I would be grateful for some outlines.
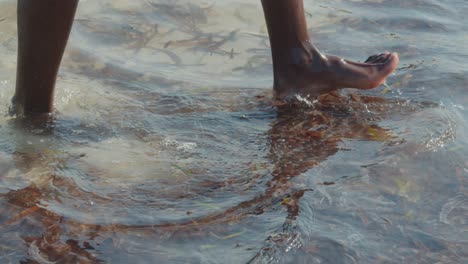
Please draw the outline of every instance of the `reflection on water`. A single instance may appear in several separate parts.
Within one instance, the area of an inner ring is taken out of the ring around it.
[[[244,1],[82,1],[60,76],[56,98],[57,110],[52,120],[44,123],[24,122],[6,115],[13,88],[16,51],[15,1],[0,1],[0,100],[3,106],[0,130],[0,263],[156,263],[462,263],[467,261],[467,157],[466,69],[463,50],[466,28],[460,21],[467,7],[463,0],[444,3],[429,1],[306,1],[308,18],[318,46],[327,52],[358,59],[380,50],[397,50],[402,56],[401,66],[383,87],[362,94],[352,90],[325,95],[313,101],[300,97],[293,108],[271,104],[271,64],[266,33],[259,2]]]

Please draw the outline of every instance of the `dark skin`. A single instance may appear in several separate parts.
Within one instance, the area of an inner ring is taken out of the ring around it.
[[[282,100],[292,95],[298,94],[315,96],[345,87],[351,88],[370,89],[380,85],[385,79],[396,67],[399,61],[396,53],[384,53],[369,57],[365,63],[354,62],[334,56],[323,55],[312,44],[308,34],[303,5],[303,0],[261,0],[269,33],[273,59],[274,79],[274,90],[276,98]],[[72,25],[76,9],[78,4],[78,0],[18,0],[18,42],[19,40],[16,92],[13,98],[13,113],[24,115],[49,113],[53,111],[53,97],[57,75]]]
[[[263,7],[271,43],[274,74],[274,90],[277,97],[281,99],[294,94],[308,95],[315,96],[345,87],[349,88],[370,89],[380,85],[385,79],[396,67],[399,60],[396,53],[384,53],[369,57],[364,64],[347,60],[336,56],[324,55],[317,50],[311,42],[307,29],[303,4],[303,0],[262,0]]]
[[[76,9],[78,4],[78,0],[18,0],[18,41],[19,43],[18,52],[17,78],[15,95],[13,99],[13,110],[18,114],[33,114],[50,113],[53,109],[53,97],[56,79],[60,64],[72,25]]]
[[[388,53],[372,56],[364,63],[353,62],[334,56],[323,56],[310,42],[303,10],[303,0],[262,0],[263,7],[271,41],[274,73],[274,91],[277,98],[282,99],[294,94],[310,95],[314,96],[347,87],[369,89],[379,85],[398,65],[398,55]],[[50,113],[53,109],[53,96],[57,74],[71,28],[78,0],[18,0],[18,36],[19,40],[17,82],[12,110],[16,113],[25,115]],[[236,220],[243,214],[259,214],[265,204],[274,204],[273,200],[279,200],[273,195],[278,191],[289,192],[290,188],[287,179],[296,176],[337,151],[336,143],[332,141],[322,146],[321,139],[314,140],[314,135],[302,135],[302,131],[295,131],[297,124],[306,120],[313,123],[317,117],[291,114],[292,117],[279,111],[279,118],[270,131],[272,143],[279,152],[270,154],[277,164],[273,173],[273,180],[269,183],[271,187],[262,195],[220,213],[209,215],[201,219],[184,223],[165,224],[148,226],[152,229],[157,228],[170,230],[185,228],[193,228],[200,229],[199,224],[218,223],[220,218],[227,222]],[[11,191],[5,197],[11,203],[26,208],[6,223],[8,225],[30,213],[37,212],[44,215],[42,223],[47,227],[42,236],[24,238],[26,244],[35,244],[42,254],[48,253],[47,258],[53,261],[75,262],[81,260],[91,262],[98,262],[94,255],[88,253],[73,240],[63,241],[59,239],[64,218],[37,206],[42,192],[33,186],[17,191]],[[108,226],[94,225],[87,225],[70,221],[69,226],[78,226],[84,230],[117,231],[126,231],[132,227],[117,224]],[[286,203],[289,219],[295,218],[300,210],[297,203],[305,190],[290,193],[290,202]],[[284,134],[291,135],[291,140],[283,144]],[[290,160],[301,160],[292,166]],[[135,230],[145,230],[141,226]]]

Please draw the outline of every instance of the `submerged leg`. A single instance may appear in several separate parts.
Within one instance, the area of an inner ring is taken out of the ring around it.
[[[53,95],[57,75],[60,64],[73,22],[74,15],[78,4],[78,0],[18,0],[18,52],[17,73],[16,90],[12,101],[13,105],[12,110],[17,114],[48,113],[52,111],[53,107]]]
[[[269,34],[272,52],[274,76],[274,89],[276,96],[280,99],[294,94],[311,95],[317,95],[345,87],[350,88],[371,89],[382,83],[385,79],[396,67],[399,60],[396,53],[383,53],[369,57],[365,63],[354,62],[334,56],[323,55],[313,45],[309,39],[302,0],[262,0],[263,7]]]

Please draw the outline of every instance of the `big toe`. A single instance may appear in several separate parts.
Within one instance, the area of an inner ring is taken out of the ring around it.
[[[387,55],[389,56],[383,61],[381,63],[385,64],[385,68],[387,68],[387,71],[392,72],[397,66],[399,62],[399,58],[397,53],[392,53]]]

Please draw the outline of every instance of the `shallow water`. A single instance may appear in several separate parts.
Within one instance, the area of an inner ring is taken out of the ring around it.
[[[244,0],[192,1],[81,1],[73,31],[58,80],[55,119],[45,125],[25,124],[6,115],[14,88],[16,53],[15,1],[0,0],[0,212],[0,263],[274,263],[466,263],[468,259],[468,135],[467,50],[467,0],[436,1],[418,0],[306,1],[307,17],[314,42],[325,52],[361,61],[371,54],[387,50],[400,52],[401,66],[387,81],[387,85],[368,92],[345,90],[338,94],[324,96],[295,110],[276,109],[270,102],[272,77],[268,42],[260,2]]]

